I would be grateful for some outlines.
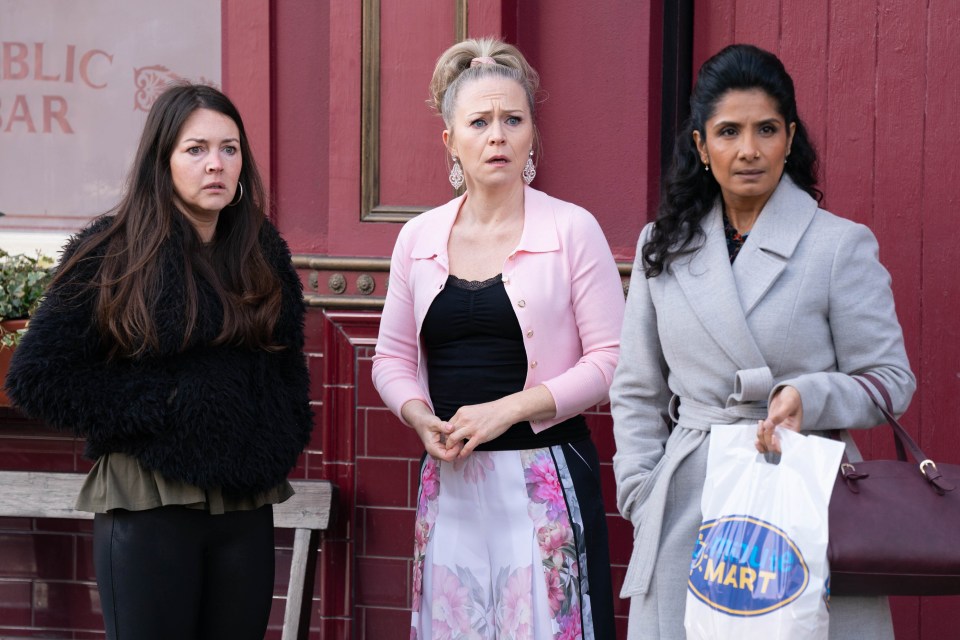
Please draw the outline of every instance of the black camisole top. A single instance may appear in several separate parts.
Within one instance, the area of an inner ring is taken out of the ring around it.
[[[444,288],[433,301],[421,327],[421,338],[425,350],[430,393],[436,416],[448,421],[461,406],[489,402],[523,390],[527,371],[527,361],[522,332],[507,295],[500,274],[483,282],[463,280],[450,275]],[[478,445],[477,450],[508,450],[546,447],[589,437],[589,430],[583,416],[576,416],[536,434],[527,421],[515,424],[495,440]]]

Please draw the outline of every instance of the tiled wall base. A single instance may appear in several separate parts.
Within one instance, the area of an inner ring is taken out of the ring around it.
[[[312,378],[311,394],[316,424],[313,439],[292,475],[301,478],[331,479],[340,490],[334,526],[317,541],[319,552],[313,572],[309,634],[311,640],[408,639],[413,519],[421,448],[415,434],[396,419],[382,404],[369,377],[380,315],[367,312],[327,312],[311,309],[307,319],[307,356]],[[91,557],[91,522],[0,519],[0,637],[102,638],[102,625]],[[82,458],[83,443],[39,424],[0,414],[0,469],[22,470],[85,471],[90,463]],[[613,513],[612,438],[610,418],[605,409],[589,412],[588,420],[603,461],[603,486],[608,510],[615,580],[621,581],[633,537],[628,524]],[[279,640],[292,545],[292,532],[278,531],[277,569],[274,604],[267,638]],[[626,603],[618,600],[619,637],[625,637]]]

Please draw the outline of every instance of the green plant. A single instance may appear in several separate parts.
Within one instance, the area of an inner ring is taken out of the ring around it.
[[[54,260],[39,253],[34,257],[21,254],[11,255],[0,249],[0,321],[12,320],[29,318],[41,299],[45,289],[53,276]],[[5,332],[0,327],[0,348],[16,346],[26,329]]]

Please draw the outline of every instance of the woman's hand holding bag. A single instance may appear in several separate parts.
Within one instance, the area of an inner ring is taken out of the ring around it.
[[[828,503],[844,447],[841,443],[780,428],[775,431],[783,453],[778,464],[771,464],[755,449],[756,427],[751,424],[717,425],[712,428],[706,479],[701,504],[703,520],[693,553],[689,577],[685,619],[687,639],[746,638],[825,640],[828,636]]]

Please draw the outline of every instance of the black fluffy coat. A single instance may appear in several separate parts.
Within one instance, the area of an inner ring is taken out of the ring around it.
[[[211,286],[197,275],[199,317],[190,346],[182,350],[186,307],[182,234],[187,231],[179,225],[160,250],[162,289],[156,308],[156,325],[161,348],[143,357],[108,360],[93,315],[96,292],[86,285],[96,272],[103,253],[102,246],[48,292],[14,355],[6,382],[7,393],[25,413],[58,428],[70,430],[87,439],[86,457],[94,459],[108,452],[122,452],[136,457],[146,468],[205,489],[219,486],[228,495],[249,495],[282,483],[309,439],[313,421],[308,399],[308,374],[303,352],[305,309],[300,281],[292,266],[288,246],[269,222],[265,222],[258,237],[265,257],[278,276],[282,289],[282,307],[273,336],[284,349],[274,352],[231,346],[211,346],[223,322],[221,302]],[[64,259],[73,253],[78,239],[109,222],[102,217],[66,245]]]

